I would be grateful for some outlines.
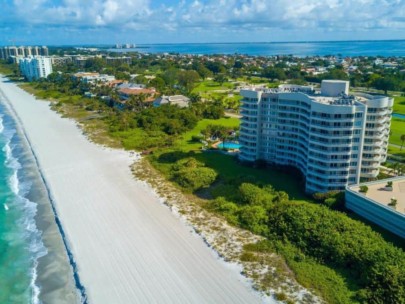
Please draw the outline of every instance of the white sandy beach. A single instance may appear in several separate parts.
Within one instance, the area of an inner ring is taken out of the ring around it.
[[[134,161],[128,152],[103,148],[89,142],[77,127],[74,121],[62,118],[50,109],[47,102],[39,101],[13,84],[0,81],[0,88],[11,103],[27,135],[38,161],[55,203],[56,209],[78,266],[80,279],[85,288],[90,303],[259,303],[264,300],[249,287],[237,270],[220,261],[205,244],[201,238],[190,232],[190,228],[185,225],[164,206],[148,187],[133,178],[129,166]]]

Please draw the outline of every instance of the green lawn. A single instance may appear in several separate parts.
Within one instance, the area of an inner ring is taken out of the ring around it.
[[[229,82],[226,82],[221,85],[218,83],[212,80],[201,81],[193,90],[193,93],[201,93],[218,90],[231,90],[234,88],[234,84]]]
[[[405,144],[402,150],[399,148],[391,146],[389,146],[388,151],[388,153],[396,156],[401,157],[405,159]]]
[[[396,96],[398,97],[394,97],[394,104],[393,111],[394,113],[405,114],[405,97],[404,97]]]
[[[402,144],[400,139],[401,135],[405,135],[405,120],[403,119],[396,118],[392,118],[391,125],[391,134],[389,140],[389,142],[393,144],[400,145]]]

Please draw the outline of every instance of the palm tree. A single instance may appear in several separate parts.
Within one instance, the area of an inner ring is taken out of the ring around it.
[[[405,140],[405,134],[402,134],[400,138],[400,139],[402,143],[401,142],[401,146],[400,150],[402,150]]]

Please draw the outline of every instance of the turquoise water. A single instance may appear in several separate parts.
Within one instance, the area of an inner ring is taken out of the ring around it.
[[[394,113],[393,112],[392,117],[403,119],[405,119],[405,115],[403,114]]]
[[[226,148],[224,149],[238,149],[240,148],[240,144],[233,142],[221,142],[217,147],[222,149]]]
[[[16,131],[16,125],[11,116],[7,114],[4,105],[0,104],[0,303],[39,303],[38,297],[40,290],[36,284],[38,258],[46,254],[47,250],[43,245],[40,231],[36,229],[35,217],[38,205],[29,199],[32,192],[29,172],[25,171],[28,160],[26,151],[19,135]]]
[[[314,41],[306,42],[273,42],[251,43],[194,43],[172,44],[150,44],[138,45],[138,48],[132,49],[110,49],[110,51],[117,52],[132,52],[159,53],[201,54],[240,54],[270,56],[271,55],[288,55],[303,56],[326,55],[359,56],[405,56],[405,40],[387,40],[383,41],[328,41],[318,42]]]

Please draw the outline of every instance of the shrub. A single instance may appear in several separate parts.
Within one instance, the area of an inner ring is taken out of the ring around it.
[[[268,229],[267,224],[268,218],[267,214],[266,209],[261,206],[245,206],[239,210],[239,221],[242,227],[248,229],[254,233],[264,235],[268,233]]]
[[[270,233],[276,236],[281,236],[299,248],[306,254],[335,267],[346,269],[365,291],[366,303],[403,303],[405,299],[405,256],[404,252],[388,243],[378,234],[372,231],[370,227],[349,218],[342,213],[330,210],[325,207],[316,205],[291,203],[275,204],[268,214],[269,218],[268,223]]]
[[[234,225],[238,224],[238,218],[237,214],[239,210],[239,209],[238,205],[232,202],[227,201],[226,199],[222,197],[218,197],[217,199],[211,201],[209,205],[209,209],[213,210],[220,213],[226,218],[228,222]]]
[[[267,209],[272,203],[274,196],[261,188],[255,185],[248,183],[244,183],[239,186],[239,190],[241,199],[241,202],[245,204],[258,205],[265,207]]]
[[[364,193],[366,194],[368,190],[368,187],[366,185],[362,185],[361,187],[360,185],[360,189],[359,192]]]
[[[214,182],[217,177],[217,174],[215,170],[204,166],[205,164],[196,160],[195,158],[189,157],[178,161],[172,166],[173,172],[173,179],[181,186],[189,190],[194,191],[199,189],[208,187]]]
[[[191,141],[196,142],[201,142],[202,139],[203,141],[204,137],[201,135],[193,135],[191,139]]]

